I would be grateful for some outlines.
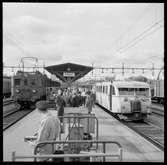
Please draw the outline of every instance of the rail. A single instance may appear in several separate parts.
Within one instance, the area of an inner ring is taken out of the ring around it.
[[[162,116],[164,116],[164,108],[159,107],[155,106],[150,106],[151,110],[152,108],[152,113]]]
[[[16,152],[12,152],[12,161],[16,161],[16,159],[34,158],[34,161],[37,161],[37,158],[65,158],[88,157],[103,157],[103,162],[107,161],[106,160],[106,157],[118,157],[118,160],[121,161],[122,161],[123,154],[123,150],[121,145],[120,144],[120,143],[113,141],[99,141],[81,140],[77,141],[71,140],[69,141],[49,141],[41,142],[37,144],[34,150],[34,155],[30,155],[24,156],[16,155]],[[55,154],[41,155],[37,155],[38,151],[38,147],[39,149],[41,145],[52,144],[52,145],[59,144],[68,144],[72,143],[72,144],[76,143],[83,144],[81,143],[85,144],[85,142],[88,143],[92,143],[90,144],[96,143],[94,144],[99,143],[97,144],[101,143],[103,148],[102,147],[102,152],[90,153],[85,153],[63,154],[53,155]],[[118,153],[116,154],[106,152],[106,144],[114,144],[118,146]]]
[[[15,103],[15,101],[11,99],[7,99],[9,100],[3,100],[3,106],[10,105],[8,104]]]

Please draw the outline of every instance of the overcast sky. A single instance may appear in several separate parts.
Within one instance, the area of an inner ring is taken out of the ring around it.
[[[91,65],[93,62],[95,66],[121,66],[122,62],[129,66],[136,66],[151,67],[153,62],[156,68],[163,66],[164,50],[164,30],[163,26],[164,12],[164,4],[160,3],[107,3],[109,4],[101,3],[91,4],[83,3],[74,4],[62,3],[3,3],[3,61],[5,65],[18,65],[20,58],[27,56],[37,56],[41,63],[44,61],[46,65],[54,65],[69,62],[85,65]],[[147,36],[143,37],[142,34]]]

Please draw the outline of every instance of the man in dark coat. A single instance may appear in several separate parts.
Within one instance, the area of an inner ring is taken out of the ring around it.
[[[55,101],[57,106],[57,116],[59,117],[64,115],[64,110],[65,102],[62,96],[63,92],[60,90],[58,90],[58,96],[57,96]],[[61,117],[60,120],[61,124],[63,120]]]

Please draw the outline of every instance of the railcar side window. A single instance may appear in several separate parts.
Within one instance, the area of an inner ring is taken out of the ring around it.
[[[105,93],[105,86],[103,86],[103,93]]]
[[[20,85],[21,81],[20,79],[15,79],[14,82],[15,85]]]
[[[106,95],[108,92],[108,86],[106,86]]]
[[[115,89],[112,85],[112,95],[115,95]]]

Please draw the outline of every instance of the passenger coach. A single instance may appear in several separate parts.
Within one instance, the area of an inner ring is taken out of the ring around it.
[[[126,119],[133,120],[144,120],[147,116],[147,115],[151,113],[150,108],[149,108],[151,103],[150,90],[149,84],[143,82],[131,81],[116,81],[112,82],[106,82],[98,83],[95,85],[96,95],[96,101],[97,103],[113,113],[114,114],[120,116],[118,117],[123,117],[123,115]]]

